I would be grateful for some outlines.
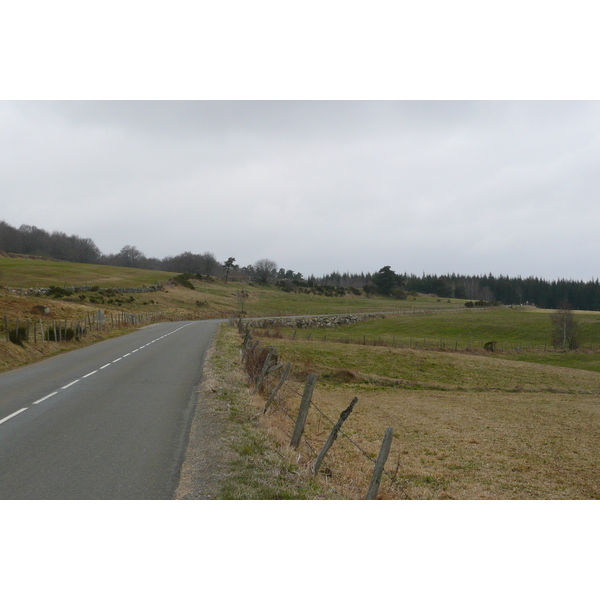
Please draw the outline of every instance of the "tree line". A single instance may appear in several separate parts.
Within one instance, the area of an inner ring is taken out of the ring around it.
[[[238,266],[233,257],[222,263],[211,252],[193,253],[189,251],[160,259],[147,256],[135,246],[126,245],[116,254],[104,254],[91,239],[56,231],[51,233],[31,225],[12,226],[0,220],[0,251],[16,254],[32,255],[73,262],[132,267],[183,273],[192,273],[207,277],[219,277],[229,280],[252,280],[262,283],[282,281],[287,292],[295,285],[311,287],[320,286],[329,290],[376,293],[402,298],[404,294],[413,292],[474,301],[497,302],[509,305],[533,304],[541,308],[555,309],[567,301],[576,310],[600,310],[600,284],[599,280],[581,281],[561,279],[550,281],[535,277],[526,278],[488,275],[468,276],[459,274],[435,275],[396,274],[388,265],[373,273],[332,272],[318,277],[280,268],[274,260],[262,259],[251,265]]]
[[[440,297],[466,299],[471,301],[496,302],[507,305],[523,305],[528,304],[548,309],[556,309],[566,302],[575,310],[600,310],[600,283],[598,279],[587,281],[561,279],[549,281],[536,277],[518,277],[486,275],[470,276],[458,274],[436,275],[419,275],[403,273],[401,282],[393,280],[394,272],[386,272],[385,267],[377,273],[365,273],[355,274],[334,272],[314,279],[316,283],[356,288],[373,291],[374,279],[381,279],[384,270],[384,278],[391,278],[392,284],[386,284],[389,291],[384,291],[385,295],[394,295],[393,290],[435,295]],[[382,294],[381,285],[375,285],[376,291]]]

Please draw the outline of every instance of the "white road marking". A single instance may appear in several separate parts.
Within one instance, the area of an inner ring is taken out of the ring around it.
[[[80,381],[80,379],[77,379],[66,385],[61,388],[62,389],[66,389],[71,386]]]
[[[38,404],[47,399],[57,394],[58,392],[59,391],[56,391],[32,403],[34,404]]]
[[[27,406],[26,408],[23,408],[15,412],[1,420],[0,419],[0,424],[4,423],[5,422],[24,411],[27,410]]]
[[[134,350],[111,362],[104,365],[98,369],[91,372],[85,375],[80,379],[75,380],[60,388],[63,390],[72,386],[81,380],[90,376],[96,373],[100,370],[102,370],[130,355],[160,340],[165,338],[190,325],[191,324],[187,324],[146,344],[137,349]],[[38,404],[54,396],[59,393],[59,389],[33,402],[33,404]],[[0,424],[5,422],[24,411],[28,409],[25,407],[0,420]]]

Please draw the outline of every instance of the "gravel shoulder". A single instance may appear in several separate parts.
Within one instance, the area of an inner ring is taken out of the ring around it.
[[[173,498],[180,500],[189,500],[216,499],[227,476],[229,462],[235,457],[230,447],[227,430],[229,421],[228,409],[224,408],[222,400],[218,399],[217,391],[220,385],[217,368],[215,364],[218,333],[213,339],[205,358],[202,378],[196,390],[196,404],[188,439],[188,443],[180,474],[180,480]]]

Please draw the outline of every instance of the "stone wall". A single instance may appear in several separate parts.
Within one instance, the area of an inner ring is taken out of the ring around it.
[[[245,320],[244,324],[251,328],[265,329],[274,328],[294,328],[298,329],[321,328],[333,328],[342,325],[346,325],[377,318],[385,318],[385,315],[378,313],[372,313],[368,314],[362,314],[331,316],[326,316],[278,318]]]

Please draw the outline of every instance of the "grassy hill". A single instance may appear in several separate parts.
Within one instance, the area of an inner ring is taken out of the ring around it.
[[[17,318],[22,326],[28,321],[38,323],[71,322],[90,318],[101,308],[112,326],[85,339],[56,345],[53,341],[17,347],[9,343],[0,343],[0,369],[7,369],[71,347],[78,347],[93,340],[126,332],[128,327],[113,326],[119,314],[157,315],[157,319],[191,319],[228,318],[239,313],[242,305],[246,316],[273,316],[340,313],[392,310],[414,306],[442,306],[433,298],[417,298],[400,302],[391,299],[351,295],[340,297],[287,293],[275,286],[221,280],[206,278],[189,280],[187,285],[177,278],[178,273],[100,265],[81,264],[22,257],[12,258],[1,256],[0,261],[0,342],[5,341],[4,316],[9,320],[9,329],[16,326]],[[163,286],[159,291],[140,293],[116,293],[113,288],[138,288],[151,286],[160,281]],[[59,288],[52,295],[36,294],[36,290],[52,286]],[[93,290],[71,292],[68,288],[90,286]],[[451,306],[453,302],[444,304],[445,308]],[[40,312],[40,306],[45,307],[45,312]]]
[[[73,286],[126,287],[139,287],[152,285],[158,281],[165,281],[177,274],[166,272],[141,269],[64,262],[51,260],[16,258],[4,258],[0,259],[0,286],[16,289],[47,287],[51,285],[60,287]]]

